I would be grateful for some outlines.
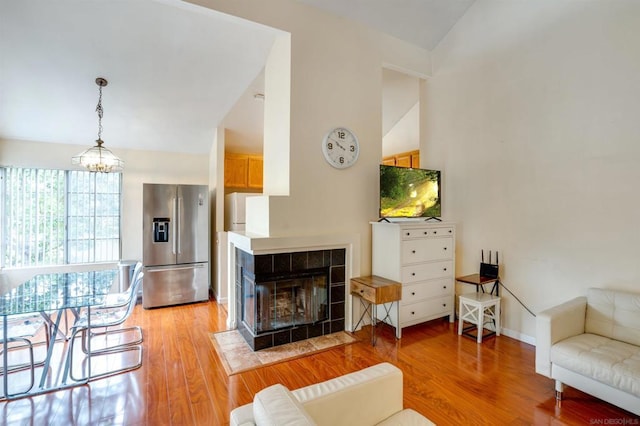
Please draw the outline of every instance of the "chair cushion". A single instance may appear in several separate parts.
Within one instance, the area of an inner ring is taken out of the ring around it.
[[[411,409],[405,409],[391,416],[378,424],[378,426],[423,426],[436,425],[428,419],[422,415]]]
[[[640,347],[594,334],[585,333],[561,341],[552,346],[550,356],[551,362],[567,369],[634,395],[640,397]]]
[[[295,426],[299,425],[303,426],[316,424],[309,416],[296,398],[287,388],[280,384],[277,384],[264,389],[256,394],[253,401],[253,412],[256,425],[275,426],[284,426],[288,425]]]

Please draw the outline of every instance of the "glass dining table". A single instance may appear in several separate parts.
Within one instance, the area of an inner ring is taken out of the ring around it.
[[[15,395],[11,395],[12,398],[34,395],[84,384],[85,382],[66,383],[66,372],[60,381],[56,380],[47,380],[48,374],[51,369],[51,361],[57,335],[66,336],[60,329],[61,319],[65,317],[70,310],[76,316],[79,309],[85,308],[90,310],[92,306],[103,304],[112,288],[117,288],[118,269],[101,270],[39,274],[4,294],[0,298],[0,315],[2,319],[3,335],[2,343],[3,353],[3,387],[5,395],[8,395],[8,323],[7,319],[14,315],[33,313],[38,313],[49,323],[49,342],[38,387]],[[90,370],[92,357],[88,357],[87,362]],[[66,356],[62,356],[60,362],[64,364]]]

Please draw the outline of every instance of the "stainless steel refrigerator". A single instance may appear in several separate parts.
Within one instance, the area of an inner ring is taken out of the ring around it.
[[[143,261],[145,273],[143,283],[143,308],[152,308],[208,300],[209,284],[209,206],[207,185],[180,185],[148,184],[144,183],[143,188]]]

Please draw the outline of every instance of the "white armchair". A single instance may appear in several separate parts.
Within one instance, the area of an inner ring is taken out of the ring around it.
[[[264,389],[255,395],[254,402],[234,409],[229,417],[231,426],[266,425],[328,425],[332,426],[397,425],[434,425],[427,418],[411,409],[403,409],[403,390],[402,371],[390,363],[382,363],[320,383],[291,391],[279,384]]]
[[[604,400],[640,416],[640,294],[620,291],[590,288],[586,297],[581,296],[541,312],[536,317],[536,372],[555,380],[556,398],[561,399],[565,384]]]

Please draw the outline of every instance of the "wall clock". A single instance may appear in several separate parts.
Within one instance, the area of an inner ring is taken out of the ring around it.
[[[338,127],[329,131],[325,136],[322,142],[322,149],[324,156],[328,163],[334,167],[339,169],[346,168],[354,164],[358,158],[359,154],[359,143],[355,134],[348,129],[343,127]]]

